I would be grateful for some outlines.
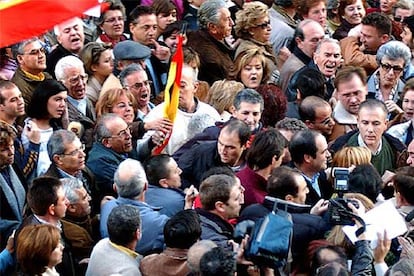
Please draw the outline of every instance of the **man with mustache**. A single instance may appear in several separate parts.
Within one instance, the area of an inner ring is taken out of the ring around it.
[[[42,46],[38,38],[32,38],[16,44],[12,47],[13,55],[18,63],[18,67],[11,81],[18,87],[22,94],[26,108],[31,100],[32,94],[39,83],[45,79],[51,79],[52,77],[49,73],[45,72],[46,66],[46,51]]]
[[[55,77],[54,74],[55,67],[57,63],[61,58],[69,55],[73,55],[78,56],[84,45],[85,38],[83,24],[82,20],[78,17],[74,17],[64,22],[59,24],[54,27],[54,32],[56,36],[58,42],[58,46],[47,56],[47,71]]]

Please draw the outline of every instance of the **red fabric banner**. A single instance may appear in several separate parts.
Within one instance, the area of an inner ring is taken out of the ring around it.
[[[69,19],[76,16],[80,16],[84,12],[93,7],[99,5],[98,0],[10,0],[8,1],[0,1],[0,47],[4,47],[35,36],[38,36],[51,29],[56,25]]]

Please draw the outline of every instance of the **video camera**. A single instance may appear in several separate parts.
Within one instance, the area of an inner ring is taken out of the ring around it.
[[[352,211],[348,206],[348,202],[352,204],[358,209],[360,204],[356,201],[351,199],[343,198],[343,194],[348,191],[348,186],[349,172],[348,168],[335,167],[333,168],[334,182],[334,189],[338,196],[337,198],[331,199],[330,198],[329,203],[328,214],[330,223],[334,225],[355,225],[354,220],[355,216]]]

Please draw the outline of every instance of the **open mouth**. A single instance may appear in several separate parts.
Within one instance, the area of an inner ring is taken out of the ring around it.
[[[148,98],[148,93],[145,93],[141,94],[141,95],[140,99],[145,100]]]

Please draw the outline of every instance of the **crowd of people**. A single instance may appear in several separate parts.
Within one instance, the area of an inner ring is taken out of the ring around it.
[[[0,49],[0,275],[258,275],[414,275],[414,2],[410,0],[296,0],[253,1],[208,0],[103,0],[99,17],[74,17],[37,36]],[[240,241],[232,235],[239,224],[250,222],[257,226],[275,208],[289,213],[293,227],[288,257],[277,265],[259,263],[245,255],[251,241],[249,234]],[[389,202],[398,211],[408,230],[403,235],[390,237],[387,231],[379,233],[374,246],[370,246],[372,238],[362,229],[353,242],[330,218],[331,200],[338,197],[350,200],[344,207],[357,226],[365,229],[359,218],[367,211]],[[179,85],[178,109],[173,121],[166,117],[165,89],[171,60],[182,38],[183,63]],[[335,168],[341,168],[349,174],[345,191],[335,185]]]

